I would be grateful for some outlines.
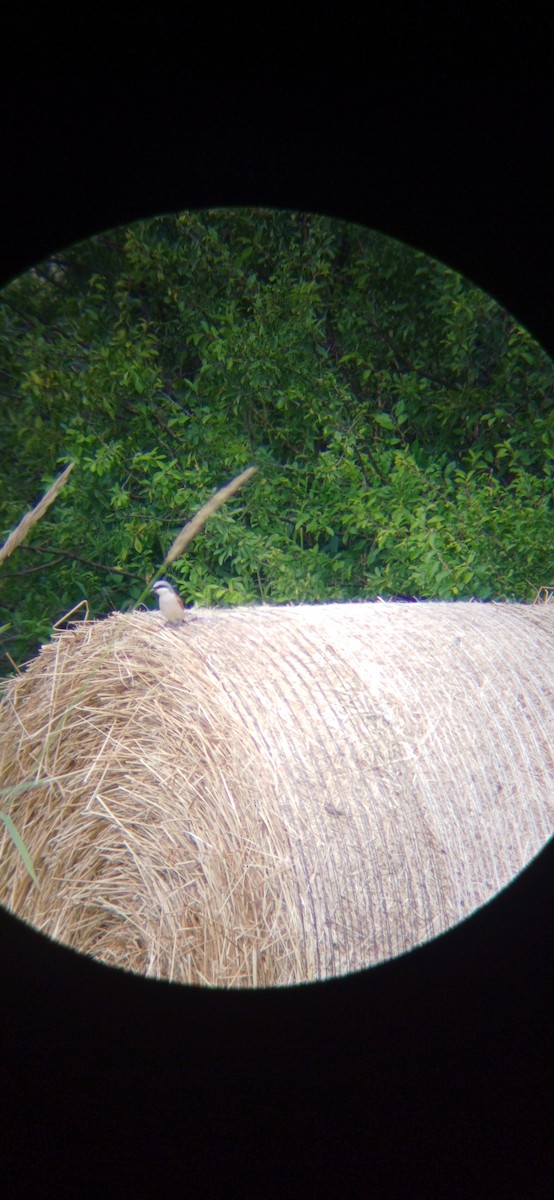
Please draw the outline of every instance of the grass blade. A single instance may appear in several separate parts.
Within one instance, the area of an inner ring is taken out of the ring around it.
[[[38,886],[38,882],[30,855],[25,844],[14,823],[10,816],[6,813],[0,811],[0,818],[4,823],[16,847],[33,882]]]

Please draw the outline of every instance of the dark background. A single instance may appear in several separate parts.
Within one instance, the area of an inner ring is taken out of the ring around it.
[[[402,959],[344,980],[272,992],[218,993],[146,982],[109,970],[54,945],[0,911],[0,1171],[3,1195],[118,1195],[359,1196],[380,1195],[548,1196],[554,1167],[552,1061],[554,994],[554,845],[550,845],[510,888],[461,927]],[[551,90],[515,81],[472,82],[447,79],[423,86],[417,78],[359,86],[359,76],[298,90],[284,64],[280,90],[269,95],[241,70],[223,86],[213,75],[186,83],[186,54],[182,72],[153,90],[142,75],[124,85],[57,76],[55,56],[42,76],[8,81],[3,102],[2,187],[0,191],[0,283],[56,249],[123,222],[185,207],[254,204],[318,211],[369,225],[423,250],[467,275],[513,313],[552,353],[554,284]]]

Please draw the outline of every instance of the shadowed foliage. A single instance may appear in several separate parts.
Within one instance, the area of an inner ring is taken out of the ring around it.
[[[61,252],[10,284],[0,296],[0,427],[4,485],[0,503],[0,541],[11,531],[69,461],[76,466],[53,507],[0,573],[0,614],[5,648],[19,663],[49,637],[53,623],[85,597],[94,617],[136,601],[180,528],[216,490],[252,462],[260,469],[248,489],[215,516],[178,565],[174,581],[187,601],[202,605],[302,602],[408,595],[439,599],[530,599],[554,581],[551,499],[554,450],[553,365],[525,329],[472,284],[428,257],[377,233],[315,215],[259,210],[185,212],[117,229]]]

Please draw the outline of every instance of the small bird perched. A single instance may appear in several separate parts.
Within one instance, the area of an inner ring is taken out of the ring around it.
[[[153,584],[151,590],[158,596],[159,608],[167,623],[171,625],[175,625],[179,624],[184,620],[186,611],[183,602],[181,598],[173,586],[167,581],[162,579]]]

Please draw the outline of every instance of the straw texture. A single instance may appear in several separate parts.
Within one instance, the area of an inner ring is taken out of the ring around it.
[[[454,925],[508,883],[544,845],[554,828],[553,693],[554,605],[483,605],[474,603],[364,604],[196,610],[180,628],[167,628],[158,612],[120,615],[60,631],[20,677],[8,681],[0,713],[0,787],[14,789],[1,799],[31,852],[40,887],[34,886],[6,830],[0,840],[0,902],[48,935],[114,966],[156,977],[210,986],[245,987],[281,985],[350,972],[397,955]]]

